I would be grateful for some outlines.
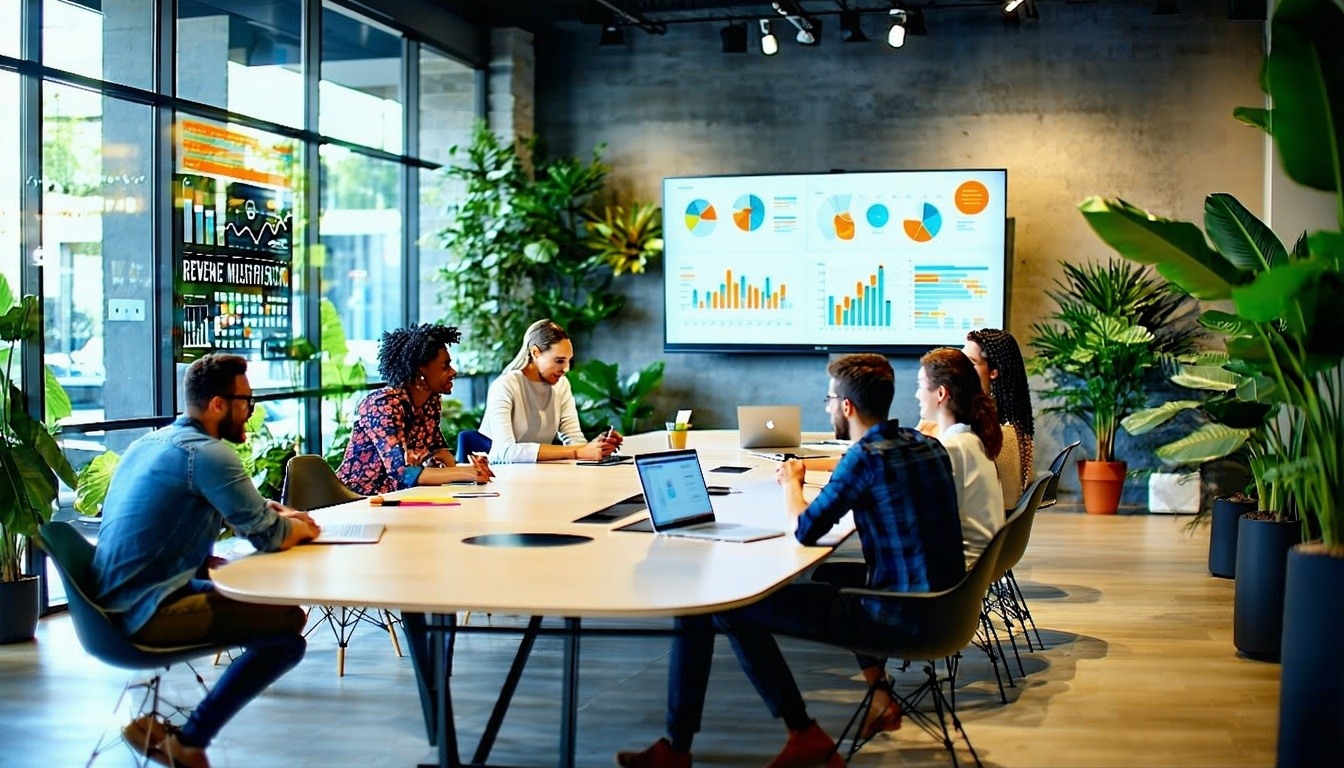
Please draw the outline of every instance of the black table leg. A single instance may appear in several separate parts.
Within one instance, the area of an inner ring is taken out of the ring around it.
[[[474,765],[484,765],[488,757],[508,709],[537,636],[537,631],[542,622],[542,616],[532,616],[524,633],[512,664],[472,760]]]
[[[575,753],[577,724],[580,618],[564,618],[564,624],[566,631],[564,638],[564,665],[562,683],[562,703],[559,764],[561,768],[573,768],[575,761]]]

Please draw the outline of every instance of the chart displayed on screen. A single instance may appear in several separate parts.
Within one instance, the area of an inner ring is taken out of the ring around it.
[[[877,351],[961,344],[968,329],[1003,326],[1005,311],[1006,172],[1002,170],[933,170],[801,175],[684,177],[664,179],[665,297],[665,346],[668,351],[724,351],[780,348],[826,350],[867,349]]]

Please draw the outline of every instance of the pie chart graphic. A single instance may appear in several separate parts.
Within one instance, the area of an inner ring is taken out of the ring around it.
[[[713,231],[717,222],[717,214],[714,208],[708,201],[701,199],[695,199],[688,205],[685,215],[685,226],[691,234],[698,237],[708,237]]]
[[[734,204],[733,219],[737,227],[744,232],[751,232],[757,230],[764,222],[764,205],[762,200],[754,194],[744,194],[737,198]]]
[[[854,218],[850,210],[851,200],[851,195],[834,195],[823,202],[818,213],[818,223],[823,236],[830,240],[838,239],[846,241],[853,240],[856,234],[856,226]]]
[[[876,229],[886,226],[890,218],[890,213],[888,207],[880,203],[871,205],[866,212],[866,218],[869,225]]]
[[[941,215],[936,207],[927,202],[923,204],[921,220],[909,219],[903,220],[904,228],[906,235],[916,242],[927,242],[936,237],[941,228]]]

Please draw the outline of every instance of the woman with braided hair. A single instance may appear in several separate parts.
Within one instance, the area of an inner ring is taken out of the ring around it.
[[[422,324],[383,333],[378,356],[379,372],[387,386],[369,394],[359,405],[350,440],[337,475],[351,489],[365,495],[382,494],[419,485],[437,485],[458,481],[487,482],[492,475],[484,458],[473,458],[472,465],[459,466],[440,429],[441,396],[451,393],[456,374],[447,346],[461,340],[456,327]]]
[[[1001,329],[985,328],[969,332],[962,351],[976,367],[984,391],[993,397],[1003,429],[1003,449],[997,462],[1003,483],[1005,503],[1014,505],[1030,481],[1033,470],[1034,444],[1034,423],[1027,376],[1019,345],[1011,334]]]

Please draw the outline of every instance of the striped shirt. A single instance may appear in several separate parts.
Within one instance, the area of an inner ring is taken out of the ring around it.
[[[948,454],[939,441],[901,427],[894,420],[875,425],[846,452],[832,474],[831,480],[801,515],[796,532],[800,544],[812,545],[833,526],[851,509],[868,567],[867,587],[898,592],[928,592],[945,590],[957,584],[965,574],[961,526],[958,514],[956,487]],[[899,615],[887,601],[865,599],[865,607],[874,620],[899,624]]]

